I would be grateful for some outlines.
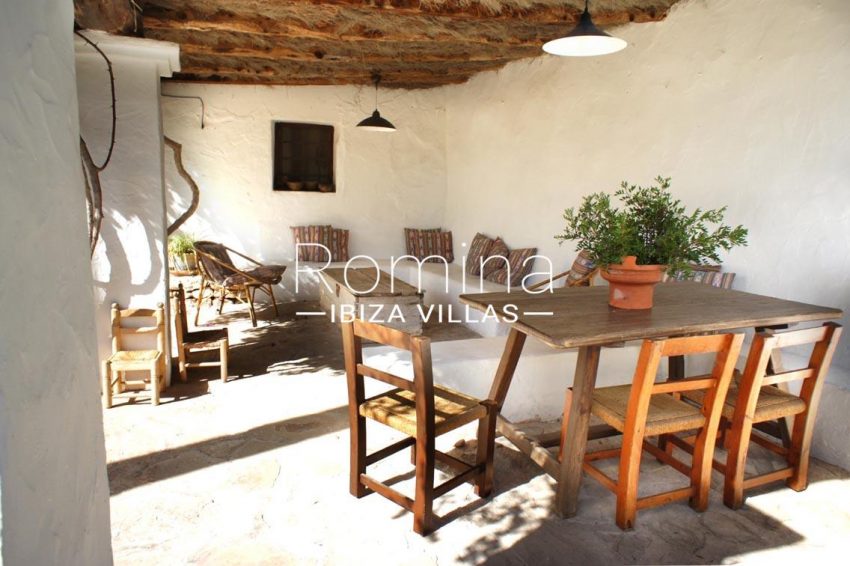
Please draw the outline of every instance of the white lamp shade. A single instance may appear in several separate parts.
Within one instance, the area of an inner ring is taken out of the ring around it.
[[[543,45],[543,50],[553,55],[582,57],[603,55],[617,52],[623,49],[627,46],[627,42],[618,38],[606,35],[576,35],[561,38],[550,41]]]

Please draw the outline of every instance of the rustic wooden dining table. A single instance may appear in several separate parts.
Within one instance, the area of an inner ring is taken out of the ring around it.
[[[555,349],[579,348],[577,358],[566,435],[550,434],[535,438],[522,433],[515,425],[500,415],[497,430],[557,481],[555,512],[563,518],[576,515],[583,461],[590,428],[590,412],[599,363],[601,348],[619,345],[629,341],[709,333],[751,328],[784,328],[795,323],[823,321],[842,317],[842,310],[730,290],[720,289],[697,283],[671,283],[656,286],[653,308],[645,310],[621,310],[608,306],[608,288],[603,286],[562,288],[540,294],[532,294],[522,291],[460,295],[461,302],[479,311],[492,309],[507,322],[504,308],[512,304],[517,310],[517,318],[511,325],[504,350],[488,396],[501,410],[528,335]],[[671,360],[671,374],[680,372],[684,372],[684,360]],[[547,449],[558,445],[562,455],[560,460]]]

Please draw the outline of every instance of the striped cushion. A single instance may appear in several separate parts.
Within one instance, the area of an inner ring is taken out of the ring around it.
[[[443,257],[449,263],[453,262],[452,232],[442,232],[441,228],[427,229],[420,229],[404,228],[407,253],[407,255],[415,257],[416,259],[423,260],[430,257],[426,262],[441,262]]]
[[[494,241],[481,233],[477,233],[473,239],[466,257],[466,268],[467,272],[473,275],[480,275],[481,271],[480,264],[480,259],[488,257],[489,250]]]
[[[570,284],[583,279],[589,275],[596,267],[593,261],[591,261],[589,252],[582,250],[576,257],[571,267],[565,283],[566,286],[570,286]]]
[[[421,252],[422,238],[423,233],[439,233],[441,228],[422,229],[404,228],[406,251],[407,255],[419,258],[423,257]]]
[[[527,259],[536,254],[537,248],[527,248],[509,251],[508,260],[510,267],[510,286],[515,287],[521,285],[523,278],[531,272],[533,267],[533,261],[526,262]],[[487,279],[502,284],[508,284],[508,268],[502,268],[491,274]]]
[[[672,275],[665,275],[665,281],[675,282],[680,281],[691,281],[700,283],[718,288],[731,289],[736,273],[732,272],[721,272],[722,266],[718,265],[693,265],[691,273],[679,272]]]
[[[454,259],[453,248],[453,237],[451,231],[447,231],[445,232],[441,232],[441,256],[445,258],[448,263],[452,263]]]
[[[345,229],[332,229],[332,244],[330,247],[332,255],[332,261],[337,262],[347,262],[349,259],[349,252],[348,248],[349,244],[349,230]]]
[[[333,230],[331,225],[312,225],[308,226],[299,226],[291,227],[294,242],[297,248],[298,261],[313,262],[324,262],[328,261],[327,252],[322,248],[315,246],[310,246],[298,247],[297,244],[305,244],[310,243],[321,244],[331,249],[333,242]]]
[[[481,275],[486,279],[495,272],[505,268],[510,252],[508,247],[499,236],[491,246],[487,254],[487,258],[483,266]]]

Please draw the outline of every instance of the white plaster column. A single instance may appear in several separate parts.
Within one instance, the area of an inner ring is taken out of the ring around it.
[[[122,307],[152,308],[161,301],[168,309],[168,288],[166,210],[163,177],[163,149],[159,91],[161,78],[179,69],[179,50],[177,44],[137,38],[111,36],[102,32],[85,31],[86,35],[110,58],[115,76],[117,119],[115,147],[109,164],[101,174],[104,218],[92,265],[95,289],[96,317],[100,360],[110,353],[110,305],[115,301]],[[81,132],[97,165],[103,163],[108,151],[111,130],[110,87],[105,61],[93,48],[77,37],[75,45]]]
[[[112,563],[108,491],[99,385],[84,191],[79,151],[79,137],[73,39],[73,3],[66,0],[0,1],[0,279],[0,498],[2,502],[1,563],[9,565],[103,565]]]

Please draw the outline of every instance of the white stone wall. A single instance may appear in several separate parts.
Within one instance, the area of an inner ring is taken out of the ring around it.
[[[163,179],[162,152],[163,147],[159,98],[160,76],[170,76],[172,68],[177,62],[177,46],[169,43],[133,38],[118,38],[101,33],[85,32],[110,58],[115,76],[117,118],[116,141],[111,160],[101,175],[104,217],[99,240],[92,263],[95,287],[96,315],[100,359],[105,359],[111,351],[110,306],[115,301],[122,307],[152,308],[162,302],[168,309],[168,284],[165,197]],[[80,106],[80,129],[96,164],[102,164],[108,152],[111,127],[111,100],[108,74],[104,60],[89,46],[77,39],[77,88]],[[150,336],[147,345],[140,343],[133,347],[156,347]]]
[[[737,273],[736,289],[850,310],[850,97],[850,3],[840,0],[812,3],[746,0],[683,0],[663,22],[625,26],[615,31],[631,44],[623,53],[589,59],[546,56],[512,63],[500,71],[480,74],[464,85],[417,92],[382,91],[380,108],[400,129],[389,137],[358,131],[352,126],[371,110],[371,91],[348,87],[279,88],[167,85],[166,92],[202,95],[207,103],[208,128],[200,131],[197,101],[164,100],[164,130],[184,145],[184,160],[202,188],[200,212],[186,228],[202,237],[217,238],[272,262],[292,259],[290,224],[330,223],[352,229],[352,251],[386,258],[403,250],[403,226],[441,226],[454,232],[457,257],[477,231],[502,236],[511,247],[535,246],[554,260],[556,269],[573,261],[572,246],[558,246],[553,236],[563,229],[561,213],[592,191],[616,189],[622,179],[647,184],[658,174],[673,176],[673,190],[691,207],[729,206],[727,220],[750,228],[750,247],[735,250],[724,259],[726,268]],[[337,125],[337,196],[271,192],[271,120],[312,121]],[[850,338],[843,341],[835,363],[815,442],[822,457],[850,467],[850,442],[840,434],[846,414],[837,408],[850,405]],[[166,166],[166,176],[177,194],[172,217],[186,204],[181,181]],[[551,395],[553,405],[539,409],[542,416],[558,410],[561,399]],[[634,368],[622,367],[627,378]]]
[[[629,48],[617,54],[590,59],[547,56],[511,64],[499,72],[484,73],[447,92],[447,195],[444,225],[468,242],[476,231],[503,236],[510,246],[533,246],[567,266],[575,254],[570,245],[559,247],[552,236],[562,229],[561,210],[579,204],[582,195],[599,190],[613,191],[622,179],[647,184],[658,174],[672,176],[674,193],[691,207],[729,206],[727,220],[750,228],[750,246],[729,253],[723,264],[737,274],[736,289],[850,310],[850,72],[850,3],[840,0],[817,2],[735,0],[685,1],[675,6],[666,21],[622,27],[615,32],[629,42]],[[850,440],[846,434],[846,407],[850,406],[850,339],[845,337],[836,356],[814,443],[819,456],[850,468]]]
[[[711,3],[689,0],[675,6],[663,22],[628,26],[616,30],[631,46],[618,54],[586,59],[548,56],[512,64],[498,72],[483,73],[447,94],[447,142],[448,192],[444,224],[468,242],[477,230],[503,236],[510,246],[534,245],[567,267],[575,254],[570,245],[559,246],[553,238],[563,227],[561,212],[592,191],[614,191],[622,179],[647,184],[658,174],[673,177],[673,190],[689,207],[728,207],[727,222],[744,224],[750,231],[750,246],[731,251],[724,262],[726,269],[737,272],[736,289],[850,310],[850,135],[850,47],[850,3],[839,0],[810,3],[719,0]],[[843,341],[837,364],[850,368],[850,340]]]
[[[91,279],[85,215],[85,201],[79,155],[77,101],[74,66],[72,2],[51,0],[0,3],[0,201],[0,363],[0,488],[2,503],[2,563],[13,565],[103,565],[112,563],[103,427],[100,404]]]
[[[290,225],[329,224],[350,230],[350,253],[383,258],[404,253],[403,227],[438,227],[443,218],[446,186],[443,91],[410,91],[380,90],[379,110],[399,128],[395,133],[364,132],[354,126],[374,109],[374,89],[355,87],[281,87],[168,84],[162,87],[164,93],[202,96],[206,106],[205,129],[200,130],[200,106],[197,100],[162,98],[164,133],[183,145],[183,163],[200,187],[200,209],[182,229],[201,239],[217,240],[265,262],[290,263],[295,257]],[[333,125],[335,129],[335,160],[336,194],[272,191],[272,167],[273,121],[293,121]],[[176,218],[189,204],[189,191],[173,167],[171,151],[166,151],[166,177],[169,188],[169,218]],[[292,298],[294,291],[293,266],[287,274],[279,295]]]

